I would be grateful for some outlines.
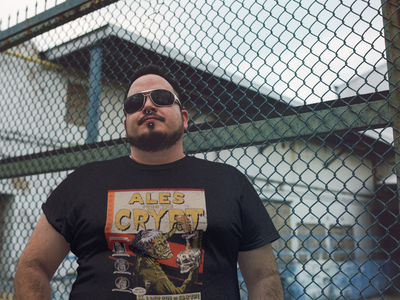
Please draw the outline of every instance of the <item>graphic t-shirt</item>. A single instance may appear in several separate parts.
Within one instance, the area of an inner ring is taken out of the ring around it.
[[[71,244],[71,250],[78,258],[77,277],[69,299],[158,299],[162,300],[185,299],[239,299],[237,272],[237,252],[252,250],[276,240],[279,236],[256,192],[246,177],[232,166],[206,161],[192,157],[186,157],[174,163],[155,166],[141,165],[127,157],[88,164],[79,168],[67,177],[52,193],[42,208],[49,222]]]

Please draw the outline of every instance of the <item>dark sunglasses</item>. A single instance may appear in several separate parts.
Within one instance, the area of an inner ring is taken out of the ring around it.
[[[151,100],[153,104],[159,107],[165,107],[172,106],[176,101],[182,110],[181,103],[175,94],[168,90],[162,89],[151,90],[145,91],[131,95],[131,96],[127,97],[124,103],[124,112],[127,114],[132,114],[142,110],[145,104],[146,100],[146,94],[150,93],[149,94]]]

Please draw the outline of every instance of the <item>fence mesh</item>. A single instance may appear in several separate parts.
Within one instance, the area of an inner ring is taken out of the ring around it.
[[[68,0],[37,15],[45,26],[31,30],[27,21],[1,32],[0,77],[0,299],[13,299],[13,278],[18,261],[41,212],[41,205],[54,188],[75,168],[90,161],[109,159],[128,154],[129,149],[124,138],[122,101],[133,72],[140,66],[152,63],[160,65],[179,81],[184,90],[184,106],[190,115],[190,126],[183,141],[187,154],[233,165],[247,175],[259,193],[282,238],[273,245],[285,293],[285,299],[399,299],[399,191],[396,171],[399,165],[398,71],[396,55],[400,45],[397,40],[399,25],[391,21],[397,17],[397,3],[359,0],[345,1],[235,1],[159,1],[94,1],[99,5],[86,11],[82,8],[92,5],[92,1]],[[67,299],[75,275],[76,259],[71,253],[60,267],[51,284],[54,299]],[[247,291],[239,272],[242,299],[247,299]]]

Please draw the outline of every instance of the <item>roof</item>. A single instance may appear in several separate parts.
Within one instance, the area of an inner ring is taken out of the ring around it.
[[[291,114],[295,114],[304,110],[315,110],[321,107],[329,109],[333,105],[347,105],[354,102],[358,97],[353,97],[318,103],[313,105],[299,106],[299,103],[292,103],[290,99],[278,94],[265,86],[256,86],[245,78],[237,75],[233,75],[213,63],[205,62],[190,54],[180,52],[177,48],[162,44],[114,25],[108,24],[57,46],[42,53],[43,58],[68,68],[70,68],[89,73],[90,49],[96,45],[104,45],[102,70],[103,75],[109,79],[120,82],[124,87],[128,85],[135,70],[140,66],[152,63],[166,66],[185,90],[183,104],[194,103],[201,109],[211,108],[220,118],[212,127],[225,126],[231,124],[250,122]],[[382,136],[375,136],[371,142],[375,139],[385,144],[384,148],[390,147],[390,140],[382,140]],[[230,119],[222,119],[222,112],[228,112]],[[209,124],[202,124],[206,127],[212,126]]]
[[[207,105],[211,106],[215,112],[228,111],[235,118],[246,118],[245,122],[255,118],[265,118],[272,111],[276,109],[286,109],[289,105],[290,99],[278,94],[266,86],[256,86],[245,78],[230,74],[225,70],[211,63],[202,61],[190,54],[182,53],[177,49],[146,38],[136,33],[133,33],[114,25],[109,24],[46,51],[42,55],[48,60],[66,67],[77,69],[85,72],[89,72],[90,50],[94,45],[104,45],[102,70],[105,77],[127,84],[130,82],[130,78],[138,67],[152,63],[166,66],[184,89],[187,100],[183,99],[184,105],[189,100],[195,103],[200,107]]]

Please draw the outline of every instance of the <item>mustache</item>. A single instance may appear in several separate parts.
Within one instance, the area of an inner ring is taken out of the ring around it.
[[[147,114],[146,115],[139,119],[138,124],[140,125],[144,123],[147,118],[148,120],[149,116],[153,116],[151,117],[154,118],[163,122],[165,121],[165,118],[153,112]]]

